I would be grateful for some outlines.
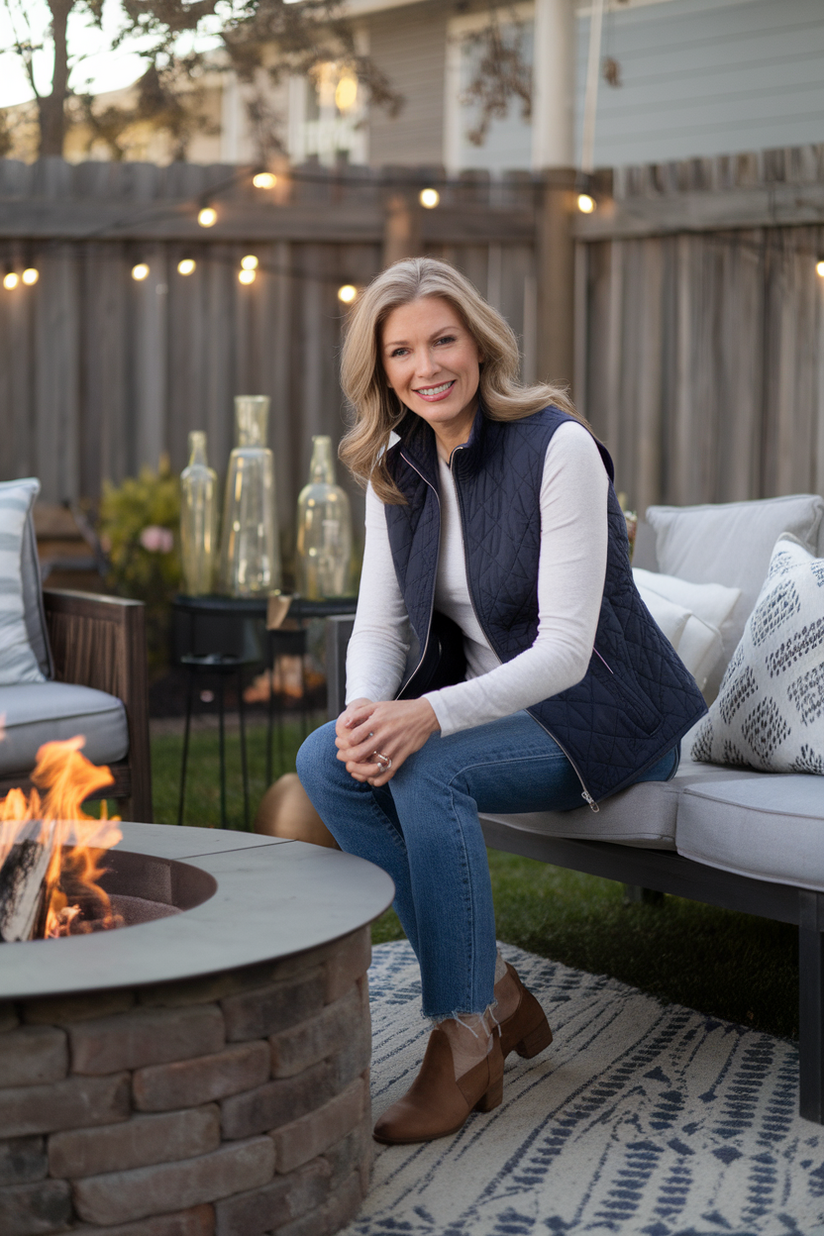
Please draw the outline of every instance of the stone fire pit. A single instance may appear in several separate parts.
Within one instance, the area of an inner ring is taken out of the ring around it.
[[[0,945],[0,1234],[14,1236],[70,1231],[103,1236],[328,1236],[354,1216],[366,1191],[372,1153],[368,1072],[371,1046],[366,973],[370,958],[369,924],[392,901],[392,881],[375,866],[339,852],[280,839],[201,829],[124,823],[122,843],[111,854],[107,891],[182,911],[134,927],[64,939]]]

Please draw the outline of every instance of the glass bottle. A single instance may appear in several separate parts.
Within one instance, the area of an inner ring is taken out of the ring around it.
[[[351,513],[348,495],[336,484],[331,437],[324,435],[314,436],[309,482],[301,491],[298,501],[296,571],[296,587],[299,594],[312,600],[343,596],[349,592],[352,545]]]
[[[188,435],[189,463],[180,476],[181,494],[180,532],[184,594],[192,596],[205,595],[212,591],[217,551],[217,473],[207,465],[206,432],[194,431]]]
[[[263,594],[281,587],[281,568],[276,515],[273,453],[265,444],[270,399],[266,396],[238,396],[234,399],[237,444],[230,455],[225,494],[219,577],[219,585],[221,593],[239,597]]]

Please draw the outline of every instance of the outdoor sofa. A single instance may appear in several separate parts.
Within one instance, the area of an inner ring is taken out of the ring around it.
[[[707,594],[721,605],[714,631],[716,663],[709,649],[697,678],[709,702],[721,688],[708,719],[683,740],[680,767],[672,781],[638,784],[604,801],[597,813],[585,806],[574,811],[481,816],[488,846],[622,882],[639,894],[649,889],[798,925],[800,950],[800,1113],[810,1121],[824,1122],[824,774],[824,732],[824,499],[811,494],[764,501],[683,508],[652,507],[639,529],[634,560],[643,596],[659,621],[684,655],[682,641],[692,629],[682,613],[691,594]],[[331,717],[343,707],[345,649],[353,620],[330,618],[326,637]],[[758,651],[775,646],[768,657],[778,683],[790,683],[790,695],[799,703],[799,679],[806,685],[806,697],[788,719],[771,696],[771,676],[761,683],[746,662],[747,640],[756,639]],[[724,733],[725,723],[742,724],[758,752],[757,764],[805,768],[809,771],[758,771],[739,762],[748,755]],[[691,759],[692,739],[703,732],[703,752],[738,763],[717,763]],[[674,589],[681,603],[659,609],[649,586]],[[802,606],[804,578],[793,580],[809,564],[806,612]],[[762,589],[770,571],[773,591],[765,599]],[[787,532],[792,539],[779,542],[787,553],[777,558],[779,538]],[[735,657],[722,685],[720,677]]]
[[[3,720],[0,744],[0,797],[17,785],[29,792],[38,749],[44,742],[84,735],[83,753],[94,763],[109,765],[115,784],[101,793],[117,800],[122,817],[141,822],[152,821],[145,622],[142,602],[82,592],[42,589],[32,511],[40,482],[30,479],[0,483],[0,716]]]

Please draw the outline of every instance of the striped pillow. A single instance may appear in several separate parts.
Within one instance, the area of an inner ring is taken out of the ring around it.
[[[0,483],[0,684],[4,686],[44,682],[45,678],[29,639],[23,595],[22,562],[24,539],[32,506],[40,488],[39,482],[33,478],[23,480]]]

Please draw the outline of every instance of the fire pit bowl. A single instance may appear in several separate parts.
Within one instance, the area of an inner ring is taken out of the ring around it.
[[[79,936],[0,945],[0,1234],[14,1236],[75,1231],[98,1236],[253,1236],[281,1232],[294,1236],[327,1236],[354,1216],[366,1191],[372,1152],[368,1073],[371,1046],[366,975],[370,957],[369,924],[393,899],[391,880],[377,867],[336,851],[281,839],[213,830],[125,823],[121,845],[110,852],[104,886],[129,927]]]

